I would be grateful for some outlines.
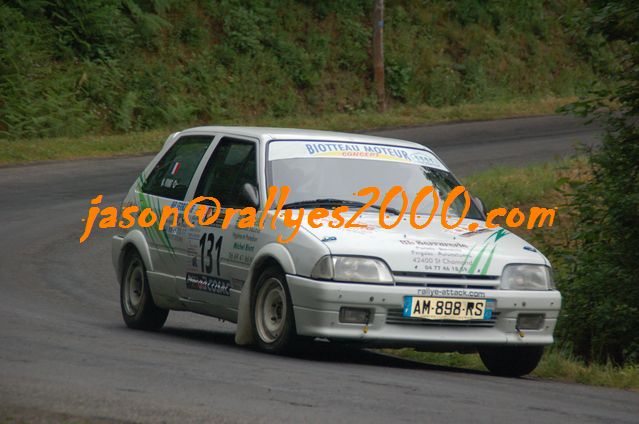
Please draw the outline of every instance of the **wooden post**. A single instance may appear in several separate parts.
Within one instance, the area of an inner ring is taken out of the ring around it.
[[[373,35],[373,50],[374,72],[374,81],[378,102],[379,110],[383,112],[386,108],[385,89],[383,37],[384,15],[384,0],[375,0],[373,19],[374,30]]]

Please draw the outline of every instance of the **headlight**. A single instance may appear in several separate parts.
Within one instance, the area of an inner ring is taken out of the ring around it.
[[[369,283],[389,284],[393,284],[394,280],[390,271],[385,263],[378,259],[363,257],[341,256],[332,256],[328,255],[321,258],[314,267],[311,276],[314,279]]]
[[[501,278],[501,288],[507,290],[547,290],[554,288],[550,267],[541,265],[507,265],[504,269]]]

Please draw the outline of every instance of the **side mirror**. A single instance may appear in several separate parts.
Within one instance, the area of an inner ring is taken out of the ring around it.
[[[259,204],[259,198],[257,188],[253,185],[249,183],[244,183],[242,190],[242,197],[251,204],[248,206],[256,207],[256,209]]]
[[[486,208],[484,202],[479,197],[473,196],[473,201],[474,199],[475,204],[483,215],[486,216]]]

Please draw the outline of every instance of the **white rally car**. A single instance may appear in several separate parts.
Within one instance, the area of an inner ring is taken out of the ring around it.
[[[410,346],[421,350],[478,352],[488,369],[495,374],[517,376],[532,372],[541,358],[544,346],[551,344],[562,296],[554,287],[549,261],[528,243],[503,228],[486,229],[482,204],[474,197],[463,223],[453,230],[444,228],[438,216],[424,229],[415,229],[406,213],[393,229],[381,228],[378,203],[359,213],[367,199],[356,195],[364,187],[377,186],[383,194],[396,185],[402,187],[410,200],[425,186],[432,186],[442,200],[459,183],[433,151],[412,142],[354,134],[273,128],[223,127],[199,127],[172,134],[127,194],[122,207],[149,208],[159,214],[165,205],[183,211],[191,200],[200,196],[215,197],[221,204],[219,219],[209,225],[188,226],[182,216],[175,226],[134,226],[113,237],[113,260],[119,279],[123,319],[130,328],[160,329],[170,310],[188,310],[237,323],[236,343],[255,344],[265,351],[282,352],[291,348],[300,338],[359,343],[364,346]],[[265,225],[240,228],[241,215],[236,213],[222,230],[226,208],[240,209],[253,206]],[[281,210],[267,198],[269,187],[291,187]],[[390,223],[403,206],[401,196],[395,196],[383,213]],[[313,208],[325,208],[333,213],[309,225],[308,213]],[[450,221],[461,214],[464,205],[462,196],[450,205]],[[420,203],[418,213],[427,218],[435,202],[431,198]],[[287,210],[290,218],[304,214],[298,226],[283,221]],[[201,202],[208,208],[209,216],[216,210],[214,201]],[[358,224],[346,229],[343,220]],[[473,232],[467,228],[473,223],[479,224]],[[190,212],[194,224],[198,219]]]

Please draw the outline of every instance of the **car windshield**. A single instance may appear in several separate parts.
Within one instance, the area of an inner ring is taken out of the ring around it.
[[[277,152],[272,146],[285,143],[277,143],[271,142],[269,150],[269,159],[267,169],[267,184],[277,186],[289,186],[291,190],[285,203],[291,207],[309,206],[314,203],[326,207],[344,201],[346,205],[356,208],[356,204],[368,202],[370,195],[357,197],[356,192],[365,187],[376,186],[380,191],[380,197],[375,204],[380,205],[386,193],[394,186],[401,186],[405,190],[408,200],[407,213],[417,193],[425,186],[434,186],[440,199],[439,206],[436,214],[440,214],[443,203],[450,191],[460,184],[430,152],[402,148],[393,153],[398,157],[413,155],[412,150],[429,155],[437,161],[438,167],[425,166],[414,162],[387,159],[376,160],[369,157],[363,158],[341,157],[337,158],[324,156],[314,157],[303,154],[296,154],[290,142],[285,150],[282,145]],[[460,195],[451,205],[447,215],[460,216],[464,208],[464,196]],[[416,212],[420,214],[430,214],[433,206],[433,196],[428,194]],[[478,209],[472,202],[466,218],[483,219]],[[401,195],[397,195],[389,204],[389,208],[402,209]],[[369,209],[370,213],[376,209]]]

